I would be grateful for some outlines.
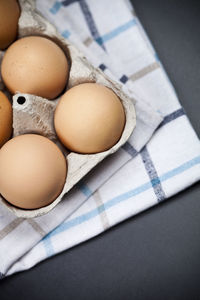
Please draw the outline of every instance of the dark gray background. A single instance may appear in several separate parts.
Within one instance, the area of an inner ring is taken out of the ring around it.
[[[166,300],[200,299],[200,182],[192,187],[162,204],[139,215],[119,225],[98,237],[48,260],[28,271],[11,276],[0,283],[0,299],[38,299],[96,299],[113,300],[122,299]],[[168,0],[132,0],[133,4],[163,63],[177,91],[179,97],[195,129],[200,136],[200,12],[200,1]]]

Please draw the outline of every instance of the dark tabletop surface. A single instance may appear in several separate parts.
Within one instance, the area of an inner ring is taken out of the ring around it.
[[[96,238],[41,263],[29,271],[19,273],[3,280],[0,284],[0,299],[27,299],[50,299],[102,299],[106,300],[129,299],[151,299],[155,300],[200,299],[200,183],[197,184],[167,201],[117,226]],[[200,1],[184,0],[132,0],[136,10],[143,24],[153,43],[162,62],[197,133],[200,137]]]

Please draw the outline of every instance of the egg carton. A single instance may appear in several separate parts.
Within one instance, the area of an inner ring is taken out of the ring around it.
[[[34,35],[48,37],[56,43],[62,48],[66,55],[70,65],[70,73],[68,81],[66,84],[67,89],[79,84],[87,82],[94,82],[105,86],[111,89],[120,99],[124,108],[126,119],[125,126],[121,138],[113,147],[106,151],[95,154],[80,154],[68,151],[58,140],[53,124],[54,114],[59,98],[52,101],[34,95],[17,93],[13,97],[13,136],[16,136],[28,133],[35,133],[40,134],[50,139],[58,145],[66,158],[68,166],[68,173],[64,187],[59,197],[47,206],[38,209],[28,210],[18,208],[13,206],[0,196],[0,201],[18,217],[27,218],[33,218],[47,213],[53,209],[62,199],[64,195],[92,169],[105,158],[115,152],[128,140],[136,125],[136,118],[134,106],[134,100],[129,98],[122,90],[122,86],[109,78],[99,69],[93,67],[79,50],[75,47],[67,40],[61,36],[54,26],[36,11],[34,0],[18,0],[21,7],[21,15],[19,21],[19,38]]]

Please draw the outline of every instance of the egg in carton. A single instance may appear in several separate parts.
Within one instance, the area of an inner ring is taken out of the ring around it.
[[[36,11],[34,0],[19,0],[21,11],[18,27],[18,34],[19,38],[32,35],[48,37],[62,48],[66,55],[70,68],[69,78],[66,84],[67,89],[75,86],[79,84],[89,82],[101,84],[111,89],[120,99],[124,109],[126,120],[123,132],[119,141],[111,148],[103,152],[92,154],[81,154],[68,151],[60,142],[56,134],[54,127],[54,114],[59,98],[52,101],[33,95],[17,93],[13,97],[13,137],[28,133],[35,133],[40,134],[48,138],[57,144],[66,158],[68,166],[68,173],[64,187],[60,195],[50,204],[44,207],[38,209],[26,210],[14,206],[0,196],[0,201],[18,217],[29,218],[40,216],[49,212],[61,201],[64,195],[92,169],[105,158],[115,152],[128,140],[136,125],[136,118],[134,106],[133,104],[134,100],[129,98],[122,90],[121,85],[108,78],[101,70],[93,67],[87,60],[82,53],[67,40],[61,36],[54,26]]]

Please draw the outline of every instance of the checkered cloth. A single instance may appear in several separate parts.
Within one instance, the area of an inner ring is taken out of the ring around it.
[[[129,1],[121,0],[79,0],[68,0],[62,1],[46,0],[37,2],[38,8],[45,17],[55,24],[64,37],[69,39],[80,48],[94,65],[99,67],[108,75],[116,78],[123,84],[126,91],[137,99],[140,106],[144,105],[143,119],[137,129],[137,136],[131,137],[128,143],[114,155],[107,159],[96,168],[63,199],[55,209],[45,216],[27,220],[16,217],[0,205],[0,278],[30,268],[39,262],[57,253],[67,249],[99,234],[114,225],[166,199],[189,186],[200,179],[200,143],[180,103],[170,82]],[[140,138],[146,131],[153,132],[155,128],[147,128],[145,120],[149,115],[147,107],[152,111],[152,116],[163,116],[157,124],[162,121],[147,145],[143,147]],[[137,148],[133,147],[133,139],[138,141]]]

